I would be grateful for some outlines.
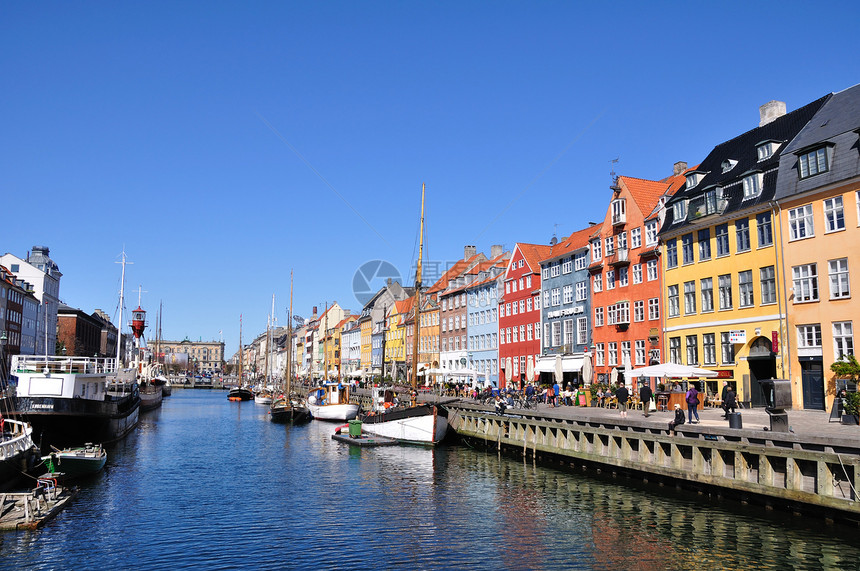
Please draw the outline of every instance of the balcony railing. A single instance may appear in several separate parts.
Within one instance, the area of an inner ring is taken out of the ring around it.
[[[629,265],[629,250],[626,248],[619,248],[607,257],[607,263],[613,266],[618,266]]]

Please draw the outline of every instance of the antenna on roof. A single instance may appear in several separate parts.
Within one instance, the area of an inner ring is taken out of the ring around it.
[[[616,171],[615,173],[614,165],[618,163],[620,157],[616,157],[616,158],[609,161],[611,166],[610,174],[611,180],[611,188],[615,188],[617,181]]]

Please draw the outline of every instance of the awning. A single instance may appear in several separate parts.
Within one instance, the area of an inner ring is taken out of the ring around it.
[[[580,372],[582,368],[584,359],[582,357],[564,356],[562,359],[562,372]],[[535,371],[539,373],[543,372],[548,373],[555,373],[556,356],[544,356],[539,359]]]

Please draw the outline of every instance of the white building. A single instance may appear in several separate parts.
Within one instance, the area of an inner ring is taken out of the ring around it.
[[[0,263],[18,278],[33,285],[34,295],[41,302],[36,329],[36,355],[45,353],[45,343],[47,337],[47,354],[53,355],[56,351],[57,318],[59,306],[59,287],[62,274],[56,264],[49,256],[49,248],[44,246],[34,246],[25,260],[9,253],[0,257]]]

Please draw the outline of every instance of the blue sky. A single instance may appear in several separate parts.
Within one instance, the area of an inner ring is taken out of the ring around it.
[[[609,200],[611,158],[618,174],[651,179],[668,177],[675,161],[700,162],[714,145],[757,126],[759,105],[777,98],[790,110],[860,82],[856,27],[860,11],[856,2],[704,3],[456,2],[322,2],[4,2],[0,8],[0,186],[5,214],[0,250],[24,257],[33,245],[48,245],[63,274],[60,297],[71,306],[117,314],[121,251],[127,251],[127,310],[136,306],[138,285],[153,324],[159,301],[164,303],[163,333],[166,338],[225,339],[229,355],[238,347],[239,314],[244,314],[245,341],[264,331],[274,293],[279,324],[286,323],[291,268],[295,273],[294,313],[304,316],[332,301],[358,312],[352,277],[364,262],[389,260],[411,285],[416,256],[421,183],[427,183],[425,258],[438,268],[461,257],[466,243],[488,253],[492,244],[543,243],[602,219]]]

